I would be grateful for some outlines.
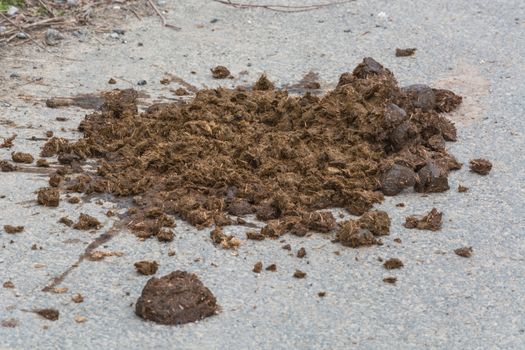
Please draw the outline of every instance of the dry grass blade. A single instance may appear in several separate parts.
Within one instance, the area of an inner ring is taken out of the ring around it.
[[[260,8],[278,12],[293,13],[310,11],[327,7],[343,4],[350,3],[356,0],[347,0],[335,1],[321,4],[303,5],[289,5],[271,4],[263,5],[253,4],[249,4],[233,2],[229,0],[212,0],[215,2],[241,9],[248,8]]]

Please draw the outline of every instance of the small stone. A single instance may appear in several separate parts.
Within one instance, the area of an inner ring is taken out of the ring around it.
[[[46,31],[45,36],[45,43],[49,46],[54,46],[58,45],[59,42],[65,38],[64,35],[57,30],[52,28],[50,28]]]
[[[147,81],[142,79],[143,80],[139,80],[137,83],[137,85],[142,86],[146,85],[147,83]]]
[[[386,260],[383,265],[385,268],[389,270],[394,269],[398,269],[404,267],[404,265],[402,261],[400,259],[396,258],[391,258],[387,260]]]
[[[110,38],[115,39],[119,39],[119,35],[116,33],[112,33],[108,36],[110,36]]]
[[[125,34],[125,30],[118,28],[116,28],[112,30],[112,32],[117,34],[119,35],[123,35]]]
[[[19,39],[24,40],[29,38],[28,34],[27,34],[24,32],[20,32],[16,34],[16,37]]]
[[[76,317],[74,318],[76,323],[83,323],[87,321],[87,318],[82,316],[76,315],[78,316],[74,316]]]
[[[7,15],[9,16],[13,16],[19,12],[19,8],[15,6],[11,6],[13,5],[9,6],[6,12]]]

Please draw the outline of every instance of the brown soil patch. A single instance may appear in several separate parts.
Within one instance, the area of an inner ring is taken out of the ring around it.
[[[477,173],[481,175],[488,175],[492,168],[492,163],[489,161],[485,159],[474,159],[469,162],[471,171]]]
[[[143,260],[145,261],[139,261],[134,263],[135,269],[136,267],[137,272],[143,275],[152,275],[156,273],[158,269],[159,264],[155,261],[149,261]]]
[[[144,319],[153,321],[162,324],[169,324],[173,325],[193,322],[214,315],[218,310],[215,297],[202,283],[196,275],[182,271],[175,271],[161,278],[152,278],[148,281],[136,303],[135,313]]]
[[[440,230],[442,225],[442,212],[438,212],[436,208],[434,208],[428,213],[424,217],[414,216],[410,216],[406,217],[406,220],[404,226],[411,229],[429,230],[436,231]]]
[[[473,251],[472,247],[463,247],[454,250],[455,254],[462,257],[469,258],[472,256]]]
[[[24,226],[20,226],[4,225],[3,227],[5,232],[9,234],[13,234],[20,233],[24,231]]]

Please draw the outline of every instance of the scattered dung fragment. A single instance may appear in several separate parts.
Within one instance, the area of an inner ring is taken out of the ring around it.
[[[262,270],[263,266],[262,262],[258,261],[260,262],[255,263],[253,269],[251,270],[255,273],[260,273]]]
[[[259,232],[252,231],[248,231],[247,233],[246,231],[246,238],[250,240],[253,240],[260,241],[265,239],[265,236]]]
[[[87,214],[81,213],[79,217],[78,222],[73,225],[73,228],[79,230],[83,230],[98,229],[102,227],[102,225],[99,220]]]
[[[468,192],[469,188],[465,186],[461,185],[458,185],[458,189],[456,190],[460,193],[463,193]]]
[[[404,49],[396,48],[395,52],[395,56],[398,57],[404,57],[413,56],[415,53],[417,49],[418,48],[408,48]]]
[[[395,284],[397,282],[397,278],[392,276],[388,276],[390,277],[385,277],[383,280],[383,282],[391,284]]]
[[[294,278],[301,279],[305,278],[307,274],[304,272],[300,270],[296,269],[296,270],[293,275]]]
[[[306,255],[306,249],[303,247],[301,247],[297,252],[296,256],[299,258],[304,258]]]
[[[224,88],[196,90],[194,97],[184,102],[154,104],[139,114],[137,103],[138,93],[132,89],[111,91],[102,94],[105,101],[100,109],[86,116],[78,127],[84,137],[76,142],[54,137],[43,146],[42,157],[58,155],[60,160],[75,159],[70,164],[95,160],[98,172],[89,174],[77,166],[80,175],[69,184],[65,179],[66,190],[88,194],[99,193],[135,199],[126,219],[141,238],[155,236],[170,223],[164,218],[177,216],[200,229],[215,226],[210,238],[219,246],[230,248],[238,246],[240,240],[222,233],[220,228],[238,222],[230,216],[254,215],[266,224],[259,234],[274,239],[288,233],[304,236],[310,231],[330,233],[337,229],[336,218],[326,209],[341,208],[354,215],[364,215],[383,199],[383,194],[392,195],[415,184],[417,172],[431,162],[446,172],[458,169],[458,163],[443,147],[443,142],[456,140],[456,128],[441,112],[455,109],[462,99],[450,91],[433,89],[425,85],[399,86],[392,72],[371,58],[366,58],[353,71],[342,74],[337,87],[323,96],[309,94],[295,95],[280,89],[232,89]],[[381,243],[373,236],[386,234],[386,222],[365,222],[366,215],[361,221],[338,228],[338,239],[341,244],[354,247]],[[433,182],[419,185],[425,191],[436,190]],[[219,75],[230,76],[228,70],[218,69]]]
[[[149,261],[145,260],[143,261],[139,261],[134,263],[134,265],[137,271],[138,272],[143,275],[152,275],[156,273],[158,269],[159,264],[155,261]]]
[[[116,84],[117,82],[114,78],[110,78],[108,81],[108,84]]]
[[[403,241],[399,238],[395,238],[393,241],[399,244],[403,243],[401,242]]]
[[[463,247],[454,250],[455,254],[462,257],[469,258],[472,256],[473,251],[472,247]]]
[[[37,195],[37,202],[41,205],[49,207],[58,207],[60,198],[59,195],[59,191],[57,188],[49,187],[47,188],[42,188],[38,190]]]
[[[18,168],[16,165],[12,164],[7,161],[3,160],[1,160],[0,163],[0,170],[3,172],[12,172],[17,170]]]
[[[3,283],[3,288],[6,288],[11,289],[15,288],[15,286],[13,282],[11,281],[7,281]]]
[[[338,231],[337,232],[337,240],[344,246],[355,248],[362,246],[369,246],[374,245],[380,243],[368,229],[359,228],[361,227],[358,221],[350,220],[341,223]]]
[[[3,227],[5,232],[9,234],[13,234],[20,233],[24,231],[24,226],[18,226],[8,225],[4,225]]]
[[[492,168],[492,164],[489,160],[483,159],[472,159],[474,160],[470,160],[469,165],[470,163],[470,170],[481,175],[488,175]]]
[[[55,321],[59,319],[59,311],[55,309],[49,308],[45,309],[41,309],[33,310],[35,313],[46,319],[53,321]]]
[[[358,221],[361,228],[369,230],[374,236],[379,236],[388,235],[390,231],[390,226],[391,222],[389,216],[385,211],[375,210],[370,210],[361,216]]]
[[[196,275],[183,271],[176,271],[160,278],[151,278],[146,284],[141,294],[136,303],[135,313],[139,316],[146,320],[150,320],[162,324],[175,325],[189,323],[214,315],[218,310],[216,299],[209,289],[205,287]]]
[[[50,166],[46,159],[38,159],[36,163],[36,166],[39,167],[43,167],[48,168]]]
[[[282,246],[282,249],[286,250],[291,251],[291,246],[290,244],[286,244]]]
[[[78,204],[80,202],[80,198],[76,196],[72,196],[74,197],[70,197],[67,201],[68,203],[73,204]]]
[[[241,243],[241,241],[235,237],[231,235],[227,235],[223,233],[221,227],[217,226],[217,227],[213,229],[210,233],[210,237],[212,240],[214,244],[219,245],[224,249],[235,249],[239,247]]]
[[[321,298],[326,296],[326,292],[322,291],[320,292],[318,292],[318,296],[321,297]]]
[[[9,319],[5,319],[0,322],[0,325],[5,328],[16,328],[18,325],[19,327],[19,322],[17,319],[13,318],[7,318]]]
[[[78,293],[74,295],[71,299],[74,303],[82,303],[84,301],[84,297],[79,293]]]
[[[382,182],[382,191],[385,195],[389,196],[393,196],[399,193],[404,189],[414,186],[416,181],[416,173],[410,168],[399,164],[395,164],[387,171],[386,171],[382,177],[381,184]]]
[[[49,185],[52,187],[58,187],[60,184],[62,180],[62,177],[56,173],[49,178]]]
[[[275,89],[274,83],[270,81],[265,74],[264,74],[260,76],[260,77],[254,85],[252,90],[265,91],[270,91]]]
[[[98,250],[96,251],[92,251],[87,255],[88,260],[93,261],[98,261],[102,260],[106,257],[115,256],[119,257],[123,255],[123,253],[121,252],[100,251],[99,251]]]
[[[189,95],[189,93],[186,89],[182,88],[178,88],[174,91],[175,95],[180,96],[184,96]]]
[[[87,321],[87,318],[86,317],[77,315],[77,316],[74,317],[75,322],[78,323],[83,323]]]
[[[387,260],[386,260],[383,265],[385,268],[389,270],[394,269],[398,269],[404,267],[404,265],[402,261],[400,259],[396,258],[391,258]]]
[[[16,139],[17,135],[18,134],[13,134],[13,135],[7,138],[4,138],[4,141],[0,144],[0,148],[9,148],[13,147],[13,141]]]
[[[63,217],[61,218],[60,218],[58,222],[70,227],[73,226],[74,223],[75,222],[67,217]]]
[[[34,161],[34,159],[32,155],[28,153],[18,152],[14,152],[11,154],[13,162],[17,163],[21,163],[30,164]]]
[[[217,66],[211,70],[213,78],[218,79],[225,79],[231,76],[229,69],[224,66]]]
[[[162,228],[164,229],[160,229],[156,236],[159,242],[169,242],[173,240],[175,235],[173,231],[173,230],[166,228]]]
[[[448,171],[442,168],[433,162],[428,162],[425,166],[418,171],[417,175],[417,180],[414,187],[417,192],[425,193],[442,192],[449,190],[448,179]]]
[[[273,272],[277,271],[277,267],[276,264],[271,264],[267,267],[266,268],[267,271]]]
[[[442,212],[438,212],[436,208],[434,208],[428,213],[424,217],[414,216],[409,216],[405,218],[405,222],[404,227],[411,229],[415,229],[437,231],[441,229],[442,223]]]

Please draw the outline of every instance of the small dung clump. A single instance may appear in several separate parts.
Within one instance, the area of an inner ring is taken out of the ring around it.
[[[337,238],[340,243],[344,246],[355,248],[363,246],[369,246],[374,245],[380,243],[375,237],[369,230],[360,228],[359,222],[354,220],[349,220],[341,223],[338,231],[337,232]]]
[[[1,160],[0,163],[0,170],[3,172],[12,172],[17,170],[18,168],[16,165],[12,164],[7,161],[3,160]]]
[[[38,190],[37,195],[37,200],[38,204],[49,207],[58,207],[60,198],[59,194],[59,190],[56,188],[50,187],[46,187],[48,188],[42,188]]]
[[[79,230],[83,230],[98,229],[102,227],[102,225],[99,220],[87,214],[81,213],[79,217],[78,222],[73,225],[73,228]]]
[[[47,309],[40,309],[34,310],[35,313],[46,319],[53,321],[55,321],[59,319],[59,311],[55,309],[49,308],[45,308]]]
[[[221,227],[217,226],[210,233],[210,237],[212,240],[214,244],[219,245],[224,249],[235,249],[239,247],[241,243],[241,241],[235,237],[231,235],[227,235],[223,233]]]
[[[177,88],[174,92],[175,95],[178,96],[184,96],[189,95],[189,92],[185,89],[181,87],[179,88]]]
[[[460,248],[454,250],[454,251],[456,255],[466,258],[470,258],[472,255],[473,251],[472,247],[462,247]]]
[[[396,48],[395,52],[395,56],[398,57],[404,57],[413,56],[415,53],[417,49],[418,48],[406,48],[404,49]]]
[[[488,175],[492,168],[492,164],[489,160],[483,159],[472,159],[474,160],[470,160],[469,165],[470,163],[470,170],[481,175]]]
[[[385,277],[383,280],[383,282],[391,284],[395,284],[397,282],[397,278],[392,276],[388,276],[390,277]]]
[[[20,233],[24,231],[24,226],[18,226],[8,225],[4,225],[3,227],[5,232],[9,234],[13,234]]]
[[[261,261],[255,263],[253,269],[251,270],[255,273],[260,273],[262,271],[263,265]]]
[[[246,232],[246,238],[250,240],[253,240],[260,241],[265,239],[265,236],[259,232],[253,231],[250,231]]]
[[[468,192],[469,188],[465,186],[461,185],[458,185],[458,189],[456,190],[460,193],[463,193]]]
[[[301,279],[305,278],[307,274],[305,273],[307,272],[304,272],[298,269],[297,268],[293,275],[294,278]]]
[[[303,247],[302,247],[297,251],[297,255],[295,255],[299,258],[304,258],[306,255],[306,249]]]
[[[266,270],[271,272],[275,272],[277,269],[277,268],[276,264],[270,264],[267,268],[266,266]]]
[[[7,281],[3,283],[3,288],[11,289],[15,288],[15,286],[13,282],[11,281]]]
[[[136,267],[137,272],[143,275],[152,275],[156,273],[158,269],[159,264],[155,261],[149,261],[145,260],[143,261],[139,261],[134,263],[135,269]]]
[[[369,230],[374,236],[379,236],[388,235],[390,231],[390,226],[391,222],[389,216],[385,211],[377,210],[372,210],[367,212],[361,216],[358,221],[361,228]]]
[[[211,70],[213,78],[218,79],[225,79],[229,77],[230,77],[231,74],[229,70],[224,66],[217,66]]]
[[[160,278],[151,278],[146,284],[141,294],[136,303],[135,313],[143,319],[153,321],[160,324],[173,325],[178,325],[196,321],[214,315],[218,310],[216,299],[209,289],[205,287],[196,275],[183,271],[176,271]]]
[[[46,159],[38,159],[36,165],[37,167],[41,167],[48,168],[50,166]]]
[[[434,162],[428,162],[425,166],[418,171],[417,175],[417,179],[414,188],[417,192],[424,193],[430,193],[443,192],[449,190],[448,179],[448,171],[445,169],[439,166]]]
[[[404,227],[411,229],[415,229],[437,231],[441,229],[442,223],[442,212],[438,212],[436,208],[434,208],[428,213],[424,217],[414,216],[409,216],[405,218]]]
[[[394,269],[398,269],[404,267],[404,265],[402,261],[400,259],[396,258],[391,258],[387,260],[386,260],[383,265],[386,269],[390,270]]]
[[[34,161],[34,159],[32,155],[28,153],[18,152],[14,152],[11,154],[13,162],[17,163],[21,163],[30,164]]]
[[[264,74],[260,76],[260,77],[257,81],[253,87],[253,90],[263,91],[267,91],[274,90],[275,88],[274,83],[269,80],[265,74]]]
[[[67,217],[64,217],[60,218],[58,222],[63,224],[69,227],[73,226],[74,223],[73,220],[72,220]]]

